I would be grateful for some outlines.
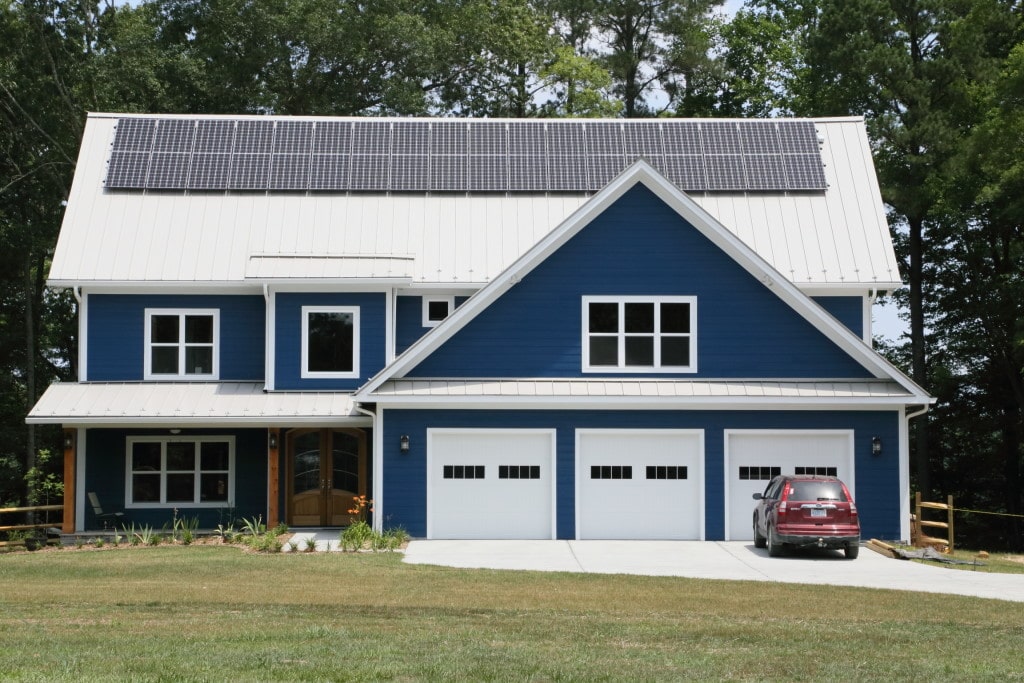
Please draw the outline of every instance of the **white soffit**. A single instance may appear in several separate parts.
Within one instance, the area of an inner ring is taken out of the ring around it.
[[[590,199],[585,194],[374,194],[105,191],[103,180],[118,114],[91,114],[88,119],[64,221],[49,276],[51,285],[151,282],[242,283],[255,277],[254,269],[288,270],[281,264],[252,264],[253,255],[320,258],[324,256],[415,258],[408,275],[416,284],[479,285],[491,280]],[[692,199],[747,244],[792,283],[804,288],[849,289],[893,289],[901,282],[862,120],[848,118],[816,120],[829,189],[825,192],[693,194]],[[317,264],[326,272],[338,265]]]
[[[322,423],[357,415],[350,395],[336,392],[264,392],[262,383],[242,382],[212,383],[208,382],[154,383],[57,383],[50,386],[29,413],[26,422],[30,424],[54,424],[77,425],[130,423],[134,425],[153,424],[180,425],[184,424],[255,425]]]

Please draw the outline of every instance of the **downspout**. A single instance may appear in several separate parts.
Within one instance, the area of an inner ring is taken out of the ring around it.
[[[357,403],[353,403],[356,411],[371,418],[373,422],[373,457],[372,461],[373,469],[373,489],[371,497],[373,504],[373,529],[379,533],[383,531],[382,522],[384,518],[383,509],[383,434],[382,417]]]
[[[272,331],[271,326],[271,302],[268,283],[264,282],[262,288],[265,304],[265,369],[264,392],[274,389],[275,379],[273,374],[274,352],[274,348]]]
[[[863,326],[864,328],[864,340],[869,346],[873,348],[873,328],[872,324],[873,316],[873,307],[878,298],[878,289],[874,287],[870,289],[868,296],[868,306],[866,307]]]
[[[923,404],[921,408],[915,412],[905,414],[899,426],[900,438],[900,464],[899,468],[900,492],[900,527],[901,537],[908,542],[911,535],[911,510],[909,473],[910,468],[909,453],[909,426],[912,419],[923,415],[929,411],[929,404]]]

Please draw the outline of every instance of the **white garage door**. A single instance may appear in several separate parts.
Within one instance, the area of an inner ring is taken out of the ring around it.
[[[726,503],[727,518],[726,525],[729,540],[753,540],[752,517],[756,504],[751,495],[763,491],[771,478],[779,474],[825,474],[840,477],[853,492],[853,431],[727,431],[725,437]]]
[[[554,432],[550,430],[428,430],[427,537],[440,539],[554,539]]]
[[[577,430],[577,507],[577,537],[581,539],[677,539],[702,540],[704,527],[703,476],[703,433],[698,431],[654,430]]]

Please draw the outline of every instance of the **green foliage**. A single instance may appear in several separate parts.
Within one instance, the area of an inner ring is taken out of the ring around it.
[[[372,537],[374,533],[373,529],[364,521],[360,520],[351,524],[342,531],[340,535],[340,546],[343,551],[358,551],[362,549]]]

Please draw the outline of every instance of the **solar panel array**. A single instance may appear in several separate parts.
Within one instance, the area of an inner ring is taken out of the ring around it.
[[[106,188],[213,191],[491,192],[596,192],[640,157],[685,191],[821,191],[827,186],[814,122],[799,120],[709,120],[589,121],[585,120],[463,121],[363,119],[353,120],[205,119],[126,117],[118,120],[105,180]]]

